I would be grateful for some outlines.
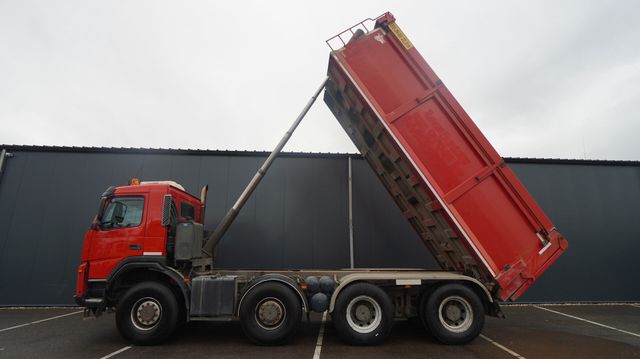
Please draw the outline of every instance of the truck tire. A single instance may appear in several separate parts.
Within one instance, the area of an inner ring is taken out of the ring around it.
[[[350,285],[340,292],[336,300],[335,306],[331,315],[334,326],[340,338],[345,342],[352,345],[374,345],[382,343],[390,333],[393,323],[393,305],[387,293],[379,287],[369,283],[362,282]]]
[[[302,303],[292,289],[281,283],[275,282],[266,282],[251,289],[241,301],[239,313],[240,322],[245,335],[257,345],[281,345],[291,340],[296,333],[302,318]]]
[[[121,335],[130,342],[136,345],[154,345],[163,342],[173,333],[177,326],[179,309],[177,300],[174,293],[164,285],[154,282],[143,282],[132,287],[124,294],[117,304],[116,309],[116,325]]]
[[[468,287],[460,284],[451,283],[443,285],[437,288],[426,297],[422,302],[421,314],[429,332],[439,341],[445,344],[464,344],[469,342],[476,338],[480,333],[484,325],[484,307],[482,301],[474,291]]]

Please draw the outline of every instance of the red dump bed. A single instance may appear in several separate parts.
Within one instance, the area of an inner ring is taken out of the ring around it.
[[[444,269],[458,271],[479,279],[501,300],[515,300],[554,262],[567,247],[567,243],[525,188],[438,77],[395,23],[394,16],[388,13],[376,19],[361,23],[328,41],[333,50],[330,57],[328,70],[329,80],[325,93],[325,101],[369,163],[430,251]]]

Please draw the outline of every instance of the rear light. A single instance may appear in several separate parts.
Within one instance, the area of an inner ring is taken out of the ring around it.
[[[88,262],[84,262],[78,266],[77,271],[77,278],[76,293],[75,293],[77,297],[82,297],[85,293],[87,289],[87,282],[89,266]]]

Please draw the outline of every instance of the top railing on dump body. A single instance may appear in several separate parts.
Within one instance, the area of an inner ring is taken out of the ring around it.
[[[336,51],[338,49],[343,47],[347,44],[351,37],[345,41],[342,37],[342,35],[347,34],[351,36],[355,35],[355,31],[359,29],[364,30],[365,34],[374,29],[376,21],[389,13],[385,13],[375,18],[367,18],[359,22],[343,31],[325,41],[328,46],[329,46],[332,51]],[[343,45],[335,49],[332,42],[337,44],[337,38]],[[365,25],[370,23],[371,29]]]

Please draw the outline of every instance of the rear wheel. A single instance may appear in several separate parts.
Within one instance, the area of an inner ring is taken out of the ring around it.
[[[437,288],[422,301],[421,310],[422,319],[430,333],[439,341],[445,344],[464,344],[469,342],[476,338],[480,333],[484,324],[484,307],[482,301],[475,292],[466,286],[459,284],[446,284]]]
[[[130,342],[137,345],[149,345],[158,344],[166,340],[174,331],[178,322],[178,302],[173,292],[164,285],[153,282],[145,282],[136,285],[128,290],[118,302],[116,310],[116,325],[121,335]]]
[[[292,289],[280,283],[268,282],[252,288],[242,301],[239,314],[241,325],[246,336],[255,343],[261,345],[278,345],[286,343],[295,335],[302,318],[302,306],[299,299]]]
[[[381,343],[390,333],[393,322],[393,305],[388,295],[378,286],[368,283],[355,283],[344,289],[337,298],[332,317],[335,329],[342,340],[353,345],[373,345]]]

